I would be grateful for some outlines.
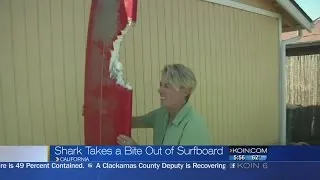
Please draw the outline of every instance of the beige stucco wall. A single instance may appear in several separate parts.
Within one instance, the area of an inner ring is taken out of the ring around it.
[[[182,63],[192,68],[198,79],[198,86],[191,101],[196,110],[206,119],[214,144],[262,144],[275,143],[278,139],[279,121],[278,88],[279,37],[277,20],[272,18],[197,0],[188,1],[184,0],[139,0],[138,21],[133,31],[129,32],[121,51],[121,57],[124,64],[126,76],[134,87],[133,115],[141,115],[159,106],[158,88],[161,68],[167,63]],[[1,64],[0,93],[0,144],[83,144],[83,120],[81,113],[83,98],[84,69],[86,34],[90,4],[90,0],[22,0],[18,1],[0,0],[0,48]],[[152,144],[152,129],[133,130],[133,136],[142,144]]]

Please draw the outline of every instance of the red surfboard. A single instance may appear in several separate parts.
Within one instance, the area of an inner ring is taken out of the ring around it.
[[[92,0],[88,30],[85,69],[85,77],[84,102],[83,113],[84,117],[85,145],[117,145],[116,138],[119,134],[124,134],[130,137],[131,133],[132,105],[132,88],[123,80],[120,59],[119,61],[120,45],[124,35],[136,21],[137,5],[137,0]]]

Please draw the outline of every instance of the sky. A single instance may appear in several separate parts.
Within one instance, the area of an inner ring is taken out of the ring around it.
[[[320,0],[295,0],[299,5],[309,16],[312,20],[314,20],[319,17],[320,17]]]

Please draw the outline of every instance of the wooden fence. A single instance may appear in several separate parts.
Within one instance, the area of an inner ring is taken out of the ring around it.
[[[310,144],[320,144],[320,53],[315,55],[297,56],[292,56],[287,58],[287,106],[287,133],[288,141],[292,142],[307,142]]]
[[[305,107],[299,106],[295,107],[288,107],[287,110],[287,136],[288,142],[306,142],[309,144],[320,144],[320,106],[307,106]]]

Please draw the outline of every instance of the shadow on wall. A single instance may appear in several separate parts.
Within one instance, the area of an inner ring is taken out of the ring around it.
[[[287,138],[288,144],[303,145],[320,145],[320,106],[287,106]]]

